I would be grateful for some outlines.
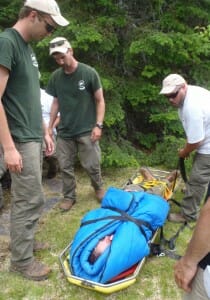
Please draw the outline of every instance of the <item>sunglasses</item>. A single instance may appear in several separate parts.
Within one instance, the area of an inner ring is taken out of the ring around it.
[[[45,28],[48,33],[50,33],[54,32],[56,28],[50,24],[44,19],[43,20],[45,23]]]
[[[180,88],[177,92],[165,95],[165,97],[169,99],[173,99],[176,98],[180,90]]]
[[[67,41],[65,40],[60,40],[62,41],[53,42],[49,44],[50,48],[53,48],[58,47],[64,45],[64,43]]]
[[[56,30],[56,28],[47,22],[42,14],[38,12],[38,17],[39,21],[44,21],[45,25],[45,28],[48,33],[51,33]]]

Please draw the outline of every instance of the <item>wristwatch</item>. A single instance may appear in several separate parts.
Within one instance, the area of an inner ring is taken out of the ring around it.
[[[100,122],[96,123],[96,125],[94,125],[100,129],[103,129],[103,123],[98,123]]]

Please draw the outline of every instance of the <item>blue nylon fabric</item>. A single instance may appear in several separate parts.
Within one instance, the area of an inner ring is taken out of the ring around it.
[[[80,227],[76,233],[70,249],[70,265],[73,275],[89,280],[100,283],[106,283],[114,277],[118,275],[140,261],[149,254],[149,247],[148,242],[151,238],[153,233],[150,229],[143,225],[142,226],[146,235],[146,239],[136,224],[130,221],[107,219],[85,225]],[[143,220],[149,223],[154,231],[163,225],[167,217],[169,210],[169,204],[162,197],[144,192],[128,192],[111,186],[107,191],[104,197],[100,208],[88,212],[82,219],[81,224],[86,221],[93,220],[104,217],[111,216],[120,216],[120,213],[108,208],[113,207],[123,210],[129,215],[139,220]],[[99,241],[107,235],[114,234],[111,245],[99,257],[94,264],[90,264],[88,260],[89,256]]]

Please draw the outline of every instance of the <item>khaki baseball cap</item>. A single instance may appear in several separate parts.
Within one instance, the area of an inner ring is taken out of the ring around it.
[[[67,40],[66,38],[62,37],[57,37],[53,39],[52,39],[49,44],[49,54],[51,55],[57,52],[59,53],[63,53],[63,54],[67,53],[67,50],[71,48],[72,48],[70,44]]]
[[[26,0],[24,4],[24,6],[26,6],[47,14],[49,14],[56,24],[62,26],[67,26],[69,23],[69,21],[68,21],[61,15],[59,7],[56,2],[57,1],[51,0]]]
[[[181,86],[187,82],[185,80],[181,75],[177,74],[171,74],[166,77],[165,78],[162,82],[162,88],[160,92],[160,94],[169,94],[177,92],[177,91],[180,87]]]

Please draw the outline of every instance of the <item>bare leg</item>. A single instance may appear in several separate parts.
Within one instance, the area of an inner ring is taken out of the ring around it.
[[[155,178],[150,171],[150,170],[145,167],[141,167],[139,170],[144,179],[144,180],[148,180],[150,181],[155,180]]]

